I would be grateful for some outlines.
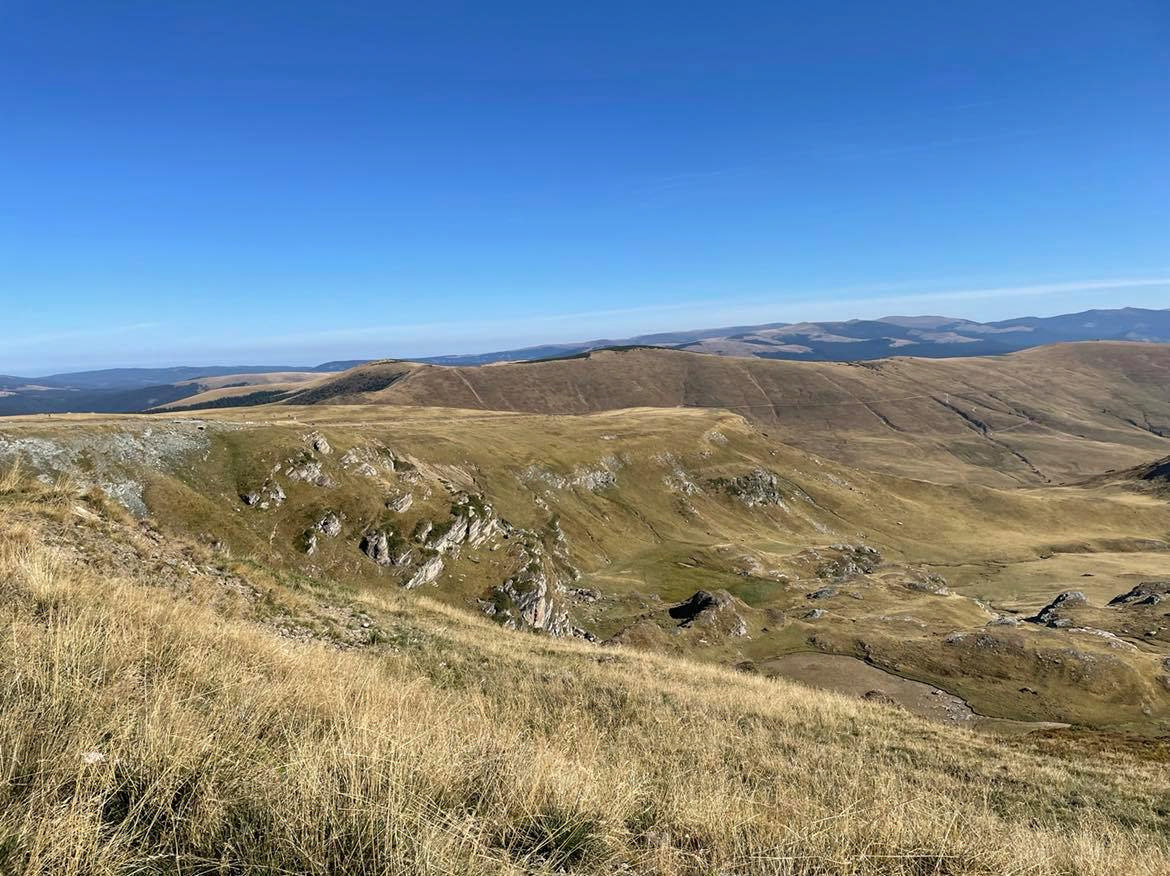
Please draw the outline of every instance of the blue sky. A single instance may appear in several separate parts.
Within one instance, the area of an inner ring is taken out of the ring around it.
[[[0,312],[5,322],[0,374],[121,365],[319,362],[327,359],[464,352],[697,326],[938,312],[976,318],[1055,313],[1095,306],[1170,306],[1170,12],[1163,2],[616,3],[157,2],[0,0]]]

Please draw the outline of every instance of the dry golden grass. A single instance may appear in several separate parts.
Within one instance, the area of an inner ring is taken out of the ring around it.
[[[201,590],[173,594],[130,566],[122,576],[103,576],[55,540],[70,527],[93,527],[111,542],[134,540],[125,521],[109,516],[97,501],[13,478],[0,481],[0,605],[4,605],[0,670],[0,872],[52,874],[206,873],[345,874],[547,872],[693,874],[1155,874],[1168,872],[1166,767],[1121,750],[1081,754],[1039,742],[998,740],[923,722],[892,709],[686,662],[511,633],[436,603],[393,595],[361,603],[382,633],[380,644],[352,651],[281,639],[245,617],[226,617]]]

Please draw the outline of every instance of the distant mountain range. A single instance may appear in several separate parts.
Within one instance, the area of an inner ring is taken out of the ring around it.
[[[571,343],[542,345],[480,354],[440,356],[413,360],[432,365],[471,366],[505,362],[562,358],[611,347],[647,346],[662,347],[726,356],[816,361],[860,361],[896,356],[935,358],[998,355],[1053,343],[1098,340],[1121,340],[1170,343],[1170,310],[1123,308],[1044,317],[1027,317],[986,323],[944,316],[892,316],[874,320],[786,323],[701,329]],[[226,402],[234,388],[254,386],[255,401],[270,393],[274,398],[316,376],[344,371],[370,360],[328,362],[311,367],[271,366],[184,366],[150,369],[113,369],[33,377],[0,376],[0,415],[74,411],[112,412],[145,410],[210,392],[223,392]]]
[[[560,357],[613,346],[660,346],[720,355],[816,361],[861,361],[897,355],[942,358],[961,356],[996,355],[1054,343],[1093,340],[1120,340],[1170,342],[1170,310],[1126,308],[1109,310],[1093,310],[1051,317],[1027,317],[987,323],[944,316],[891,316],[875,320],[787,323],[702,329],[555,345],[546,345],[480,354],[432,357],[418,361],[444,365],[474,365]]]

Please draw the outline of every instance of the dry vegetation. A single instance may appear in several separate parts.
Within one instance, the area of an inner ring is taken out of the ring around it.
[[[290,404],[373,404],[572,414],[639,407],[695,407],[727,409],[760,423],[783,442],[862,468],[942,482],[969,481],[997,486],[1037,485],[1092,475],[1106,469],[1136,465],[1169,452],[1170,409],[1165,390],[1170,378],[1170,344],[1100,342],[1053,345],[1008,355],[947,359],[896,358],[863,362],[805,362],[723,357],[663,349],[607,350],[565,359],[459,368],[385,362],[366,364],[335,376],[317,379],[281,401]],[[183,399],[186,406],[212,399]],[[277,400],[263,395],[252,402]]]
[[[263,621],[281,603],[311,608],[313,595],[284,589],[260,569],[233,568],[247,585],[222,593],[211,578],[192,577],[184,588],[167,587],[143,558],[144,530],[93,494],[26,481],[16,473],[0,479],[0,597],[5,608],[0,685],[0,870],[13,873],[373,873],[624,872],[686,874],[1166,873],[1169,866],[1167,768],[1149,747],[1066,746],[1057,738],[999,740],[927,723],[893,709],[663,657],[511,633],[421,598],[368,596],[359,606],[380,634],[360,650],[280,638]],[[122,552],[120,574],[101,574],[59,538],[72,529]],[[185,547],[150,532],[165,561],[181,562]]]

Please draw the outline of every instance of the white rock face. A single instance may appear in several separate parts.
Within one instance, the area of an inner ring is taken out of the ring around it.
[[[321,462],[313,461],[289,466],[286,470],[287,476],[292,480],[310,483],[322,487],[331,487],[335,485],[330,477],[322,472]]]
[[[574,628],[567,611],[558,607],[550,596],[550,588],[548,579],[542,570],[526,570],[492,589],[491,599],[481,601],[481,608],[487,614],[501,619],[504,626],[514,629],[529,627],[545,631],[556,636],[572,635]]]
[[[286,499],[286,495],[279,483],[272,481],[268,481],[259,489],[242,494],[240,498],[247,506],[266,510],[273,507],[279,507]]]
[[[402,585],[407,589],[414,589],[437,580],[443,569],[444,565],[442,557],[435,555],[421,564],[412,576]]]
[[[407,492],[391,498],[386,501],[386,508],[397,513],[402,513],[408,510],[412,506],[414,497],[412,493]]]
[[[338,515],[333,512],[329,512],[322,517],[316,525],[317,530],[328,537],[335,537],[341,534],[342,528],[342,524]]]
[[[331,447],[325,437],[317,431],[306,436],[305,439],[313,451],[325,455],[331,454]]]

